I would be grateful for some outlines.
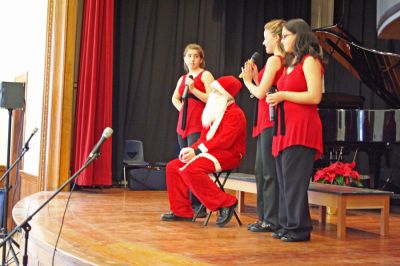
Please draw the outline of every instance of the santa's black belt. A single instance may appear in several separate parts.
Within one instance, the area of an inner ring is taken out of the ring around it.
[[[191,98],[198,101],[202,101],[194,95],[188,93],[185,97],[181,98],[183,99],[183,109],[181,128],[183,130],[185,130],[186,126],[187,115],[188,107],[188,99]]]
[[[274,114],[275,121],[273,129],[273,135],[277,137],[278,119],[276,118],[280,117],[279,125],[280,127],[280,135],[284,136],[285,134],[286,129],[285,126],[285,117],[284,106],[284,102],[282,102],[277,105],[277,108],[274,109],[275,115]],[[280,114],[280,115],[277,114],[281,113]]]

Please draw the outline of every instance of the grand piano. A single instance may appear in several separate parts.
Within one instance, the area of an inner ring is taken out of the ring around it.
[[[338,153],[344,149],[365,151],[369,156],[369,168],[374,181],[372,187],[380,188],[379,181],[380,161],[383,154],[391,144],[400,142],[400,55],[364,48],[349,34],[336,25],[323,28],[315,29],[314,32],[325,52],[335,59],[356,78],[364,83],[386,102],[390,109],[379,110],[363,109],[363,99],[359,96],[340,93],[324,93],[319,109],[320,116],[323,124],[323,138],[326,154]]]

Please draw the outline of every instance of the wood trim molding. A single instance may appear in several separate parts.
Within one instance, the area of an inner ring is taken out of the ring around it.
[[[38,176],[32,175],[22,170],[18,173],[20,173],[21,182],[20,189],[20,198],[23,198],[33,194],[37,192],[39,192],[38,187]]]
[[[73,116],[72,118],[73,98],[73,89],[76,43],[76,36],[78,5],[77,0],[62,1],[54,0],[49,0],[48,5],[47,34],[46,40],[45,67],[42,122],[40,160],[38,182],[41,190],[53,190],[69,178],[70,166]]]
[[[44,79],[44,84],[42,100],[42,117],[41,130],[40,143],[41,143],[39,159],[38,184],[40,190],[44,190],[44,178],[46,170],[46,152],[48,144],[47,143],[48,116],[48,112],[50,84],[51,55],[52,40],[53,32],[53,24],[52,22],[53,18],[54,0],[49,0],[48,3],[47,24],[46,35],[45,60]]]
[[[0,165],[0,177],[2,177],[6,171],[6,166],[4,165]],[[4,180],[0,181],[0,186],[3,187],[4,187]]]

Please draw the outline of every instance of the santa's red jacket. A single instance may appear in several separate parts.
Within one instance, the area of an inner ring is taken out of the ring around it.
[[[207,134],[211,129],[203,129],[200,137],[198,141],[191,146],[195,149],[199,148],[202,152],[193,158],[189,162],[184,163],[178,159],[173,160],[168,163],[166,169],[167,176],[166,180],[171,211],[177,216],[182,217],[193,217],[193,212],[188,191],[191,190],[194,195],[203,203],[206,208],[212,211],[231,206],[237,202],[236,197],[224,192],[209,178],[208,174],[214,171],[228,170],[237,168],[245,152],[246,126],[246,120],[243,111],[234,103],[228,106],[214,135],[207,138]]]
[[[207,140],[207,134],[210,129],[211,128],[203,129],[200,138],[191,147],[194,149],[199,148],[202,152],[191,161],[196,160],[196,157],[204,157],[212,160],[215,166],[215,171],[219,172],[222,170],[234,169],[239,166],[241,158],[245,155],[246,147],[246,119],[244,114],[240,107],[236,103],[232,103],[227,108],[219,125],[217,130],[211,139]]]

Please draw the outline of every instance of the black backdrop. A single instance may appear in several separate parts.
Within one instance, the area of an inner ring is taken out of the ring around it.
[[[166,162],[175,157],[178,151],[175,130],[177,118],[177,112],[171,102],[171,97],[177,81],[183,71],[182,51],[187,43],[194,42],[199,43],[205,48],[207,69],[217,78],[222,75],[238,75],[242,63],[256,51],[260,51],[266,60],[263,45],[263,27],[266,21],[275,18],[287,19],[301,17],[310,23],[311,9],[310,0],[285,0],[281,1],[265,0],[115,0],[115,46],[113,112],[113,175],[114,179],[121,179],[123,143],[125,139],[138,139],[144,142],[145,159],[151,162],[162,161]],[[399,42],[377,40],[376,27],[376,2],[367,0],[336,0],[335,5],[334,23],[341,22],[344,28],[354,36],[366,47],[386,51],[399,52]],[[363,95],[366,99],[365,108],[385,108],[386,104],[331,59],[326,70],[325,79],[326,91],[339,91],[357,95]],[[251,139],[251,125],[254,101],[250,99],[247,90],[242,90],[236,100],[244,110],[248,119],[247,154],[241,164],[240,171],[249,173],[253,172],[255,153],[255,140]]]
[[[144,142],[145,159],[151,162],[172,160],[177,154],[176,126],[177,112],[170,101],[178,79],[184,73],[182,52],[186,44],[193,42],[201,44],[205,50],[206,58],[206,68],[217,78],[222,75],[238,75],[242,63],[256,51],[263,53],[263,27],[266,21],[275,18],[284,18],[301,17],[310,22],[310,0],[304,1],[293,0],[277,1],[255,0],[251,1],[237,0],[116,0],[115,45],[113,113],[113,173],[115,179],[120,179],[123,144],[124,139],[138,139]],[[255,158],[255,141],[250,138],[251,126],[249,121],[248,153],[242,162],[241,171],[252,172]],[[242,90],[237,100],[246,113],[248,119],[252,117],[254,101],[250,100],[248,90]]]

